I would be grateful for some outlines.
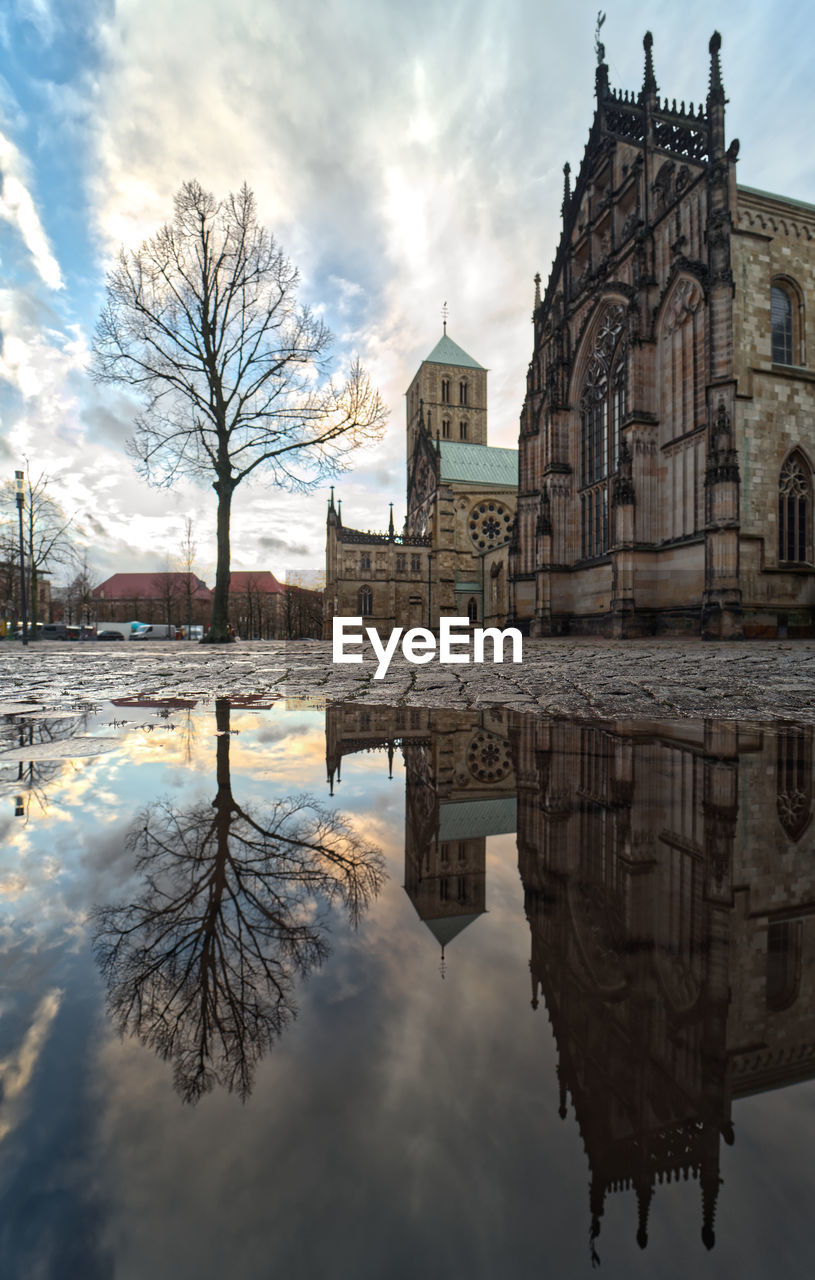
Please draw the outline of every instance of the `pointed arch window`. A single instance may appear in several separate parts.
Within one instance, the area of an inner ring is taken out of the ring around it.
[[[366,585],[361,587],[358,593],[358,612],[361,617],[368,617],[372,616],[373,610],[373,593],[370,587]]]
[[[470,623],[473,624],[478,621],[478,605],[477,600],[473,597],[471,597],[468,603],[467,608],[468,618]]]
[[[621,429],[626,407],[626,350],[623,306],[617,306],[608,310],[601,321],[586,373],[580,404],[581,442],[580,476],[581,488],[581,558],[590,559],[603,555],[609,548],[609,505],[608,482],[619,466]]]
[[[812,478],[810,469],[803,455],[797,449],[783,464],[779,478],[778,515],[778,550],[779,562],[790,564],[807,564],[812,562]]]
[[[793,365],[793,303],[789,291],[779,285],[773,285],[771,289],[771,319],[772,359],[773,363]]]
[[[808,828],[811,821],[813,780],[812,772],[812,729],[789,728],[779,732],[776,741],[776,767],[777,777],[776,790],[778,819],[788,839],[796,843]]]
[[[801,964],[802,923],[799,919],[768,923],[767,939],[766,1002],[768,1009],[778,1012],[790,1007],[796,1000],[800,986]]]

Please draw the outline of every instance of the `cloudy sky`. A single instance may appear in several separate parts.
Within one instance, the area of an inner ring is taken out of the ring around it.
[[[307,0],[298,10],[281,0],[7,0],[0,14],[0,460],[7,475],[27,456],[33,475],[50,474],[53,491],[84,531],[97,580],[116,570],[160,569],[179,552],[184,516],[194,517],[199,573],[213,582],[214,494],[188,486],[153,490],[137,477],[124,451],[134,409],[120,392],[92,384],[85,370],[110,258],[122,243],[134,248],[170,216],[174,191],[192,176],[220,196],[247,181],[257,194],[260,214],[302,272],[301,298],[320,311],[335,334],[338,368],[359,352],[392,412],[386,438],[338,482],[347,524],[384,528],[389,499],[404,513],[404,392],[417,366],[441,334],[441,305],[448,301],[450,335],[490,370],[490,443],[514,445],[530,348],[530,317],[535,271],[546,277],[557,244],[563,162],[578,166],[593,112],[595,1],[527,0]],[[766,0],[649,4],[611,1],[603,32],[612,85],[636,89],[642,81],[642,33],[653,29],[656,76],[663,95],[698,102],[707,93],[707,42],[714,27],[722,31],[728,136],[741,138],[739,177],[743,183],[815,202],[810,6],[799,0],[775,8]],[[296,499],[258,485],[238,491],[233,509],[233,567],[286,571],[322,565],[326,490]]]

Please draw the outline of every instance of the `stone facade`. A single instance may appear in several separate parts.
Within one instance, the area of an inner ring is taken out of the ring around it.
[[[736,184],[737,139],[726,146],[719,34],[711,38],[709,93],[698,109],[658,97],[650,34],[646,35],[643,89],[637,94],[611,90],[602,47],[596,74],[596,114],[574,191],[565,168],[562,237],[543,297],[536,281],[533,351],[521,424],[518,533],[510,557],[509,607],[512,620],[535,636],[582,632],[618,636],[678,631],[713,638],[811,634],[815,601],[812,482],[815,459],[815,372],[807,368],[806,307],[815,283],[815,208]]]
[[[327,517],[325,617],[325,638],[331,637],[333,616],[360,616],[383,635],[396,626],[438,628],[439,616],[469,617],[474,624],[504,622],[508,608],[507,559],[516,514],[517,452],[487,446],[487,371],[448,337],[446,331],[414,376],[406,395],[407,464],[407,518],[398,535],[391,516],[388,532],[363,531],[346,526],[332,490]]]

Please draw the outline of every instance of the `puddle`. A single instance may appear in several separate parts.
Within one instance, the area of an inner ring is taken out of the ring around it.
[[[502,710],[468,713],[243,699],[239,703],[129,698],[68,714],[9,704],[0,721],[0,1156],[5,1276],[189,1277],[294,1275],[523,1277],[640,1274],[808,1275],[815,1067],[815,851],[812,730],[726,722],[584,724],[540,721]]]

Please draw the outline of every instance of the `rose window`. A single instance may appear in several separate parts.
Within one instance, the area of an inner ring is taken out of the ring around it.
[[[505,740],[481,729],[474,736],[467,747],[467,764],[471,775],[480,781],[495,782],[503,780],[511,770],[512,766],[509,745]]]
[[[510,511],[498,502],[484,501],[473,507],[469,516],[469,531],[473,542],[480,551],[495,545],[500,545],[509,539],[512,517]]]

